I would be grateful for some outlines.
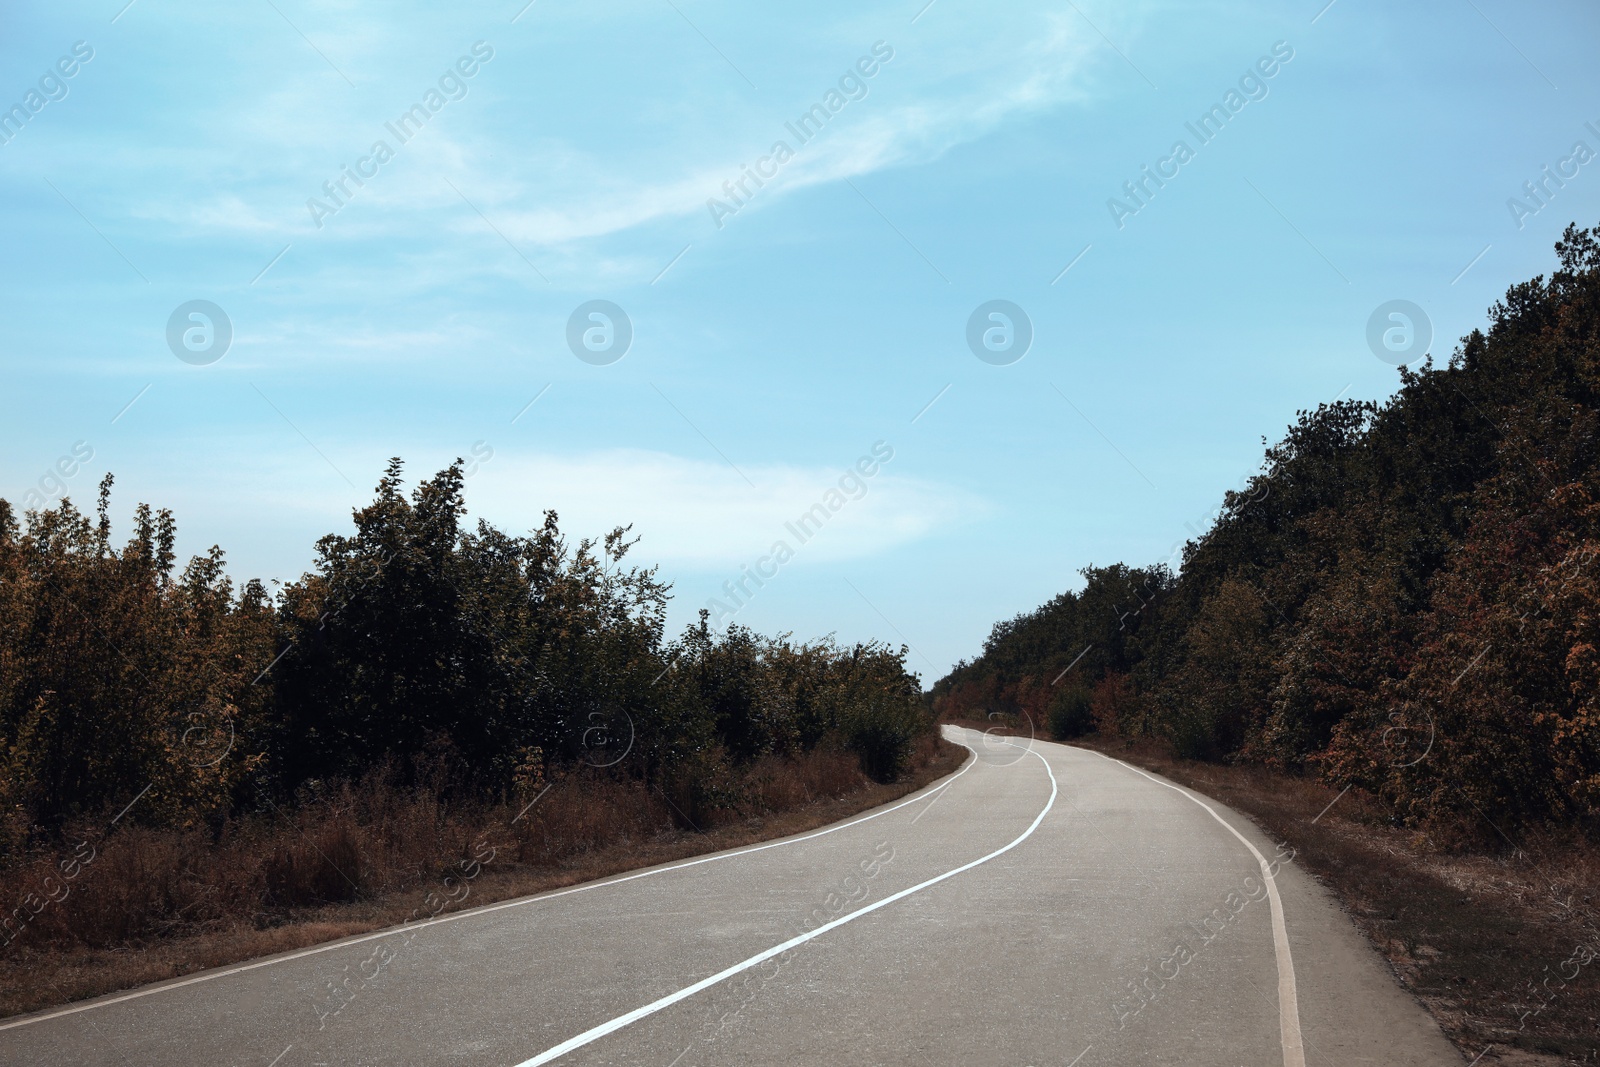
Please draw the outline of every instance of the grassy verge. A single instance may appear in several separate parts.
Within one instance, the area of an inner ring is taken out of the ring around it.
[[[1600,1061],[1600,883],[1600,852],[1577,836],[1518,841],[1496,856],[1451,854],[1419,834],[1394,827],[1382,806],[1353,790],[1344,794],[1317,783],[1253,766],[1225,766],[1181,760],[1157,744],[1089,736],[1070,742],[1119,758],[1229,804],[1299,851],[1296,861],[1329,887],[1391,966],[1399,982],[1419,999],[1468,1059],[1481,1064],[1592,1064]]]
[[[521,804],[452,806],[435,791],[396,791],[380,781],[367,782],[270,821],[186,832],[127,829],[67,857],[39,857],[0,876],[0,893],[43,904],[0,954],[0,1017],[22,1013],[467,908],[563,887],[669,861],[807,831],[906,795],[959,768],[967,751],[930,735],[917,746],[908,772],[892,784],[877,784],[861,774],[853,756],[821,750],[799,759],[765,761],[742,773],[736,806],[705,807],[598,773],[553,781],[524,811]]]

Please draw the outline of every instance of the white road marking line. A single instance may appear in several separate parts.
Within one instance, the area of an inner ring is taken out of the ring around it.
[[[976,860],[907,888],[779,944],[675,992],[585,1031],[521,1063],[516,1067],[538,1067],[632,1024],[832,930],[987,862],[1011,850],[1032,835],[1053,807],[1058,794],[1057,781],[1046,760],[1031,749],[1025,749],[1043,763],[1051,784],[1051,794],[1046,804],[1023,833],[1004,846]]]
[[[802,836],[717,854],[624,876],[484,906],[310,947],[296,952],[221,970],[207,972],[186,979],[148,987],[124,994],[91,1001],[55,1011],[0,1023],[0,1031],[24,1026],[98,1008],[105,1007],[346,947],[427,927],[479,916],[513,907],[542,902],[566,895],[617,885],[627,882],[778,847],[796,844],[855,826],[940,794],[976,762],[975,754],[942,785],[882,810]]]
[[[1281,899],[1267,861],[1253,844],[1210,806],[1193,794],[1171,783],[1165,782],[1131,765],[1096,752],[1100,756],[1180,794],[1203,808],[1219,823],[1245,845],[1258,861],[1269,896],[1278,979],[1280,1035],[1285,1067],[1306,1067],[1298,1009],[1296,982]]]

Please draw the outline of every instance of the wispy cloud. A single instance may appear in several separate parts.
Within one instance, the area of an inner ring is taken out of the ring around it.
[[[734,567],[767,550],[785,532],[784,523],[795,519],[835,488],[845,468],[741,464],[755,486],[753,490],[726,466],[658,452],[616,450],[576,456],[498,455],[471,480],[468,491],[471,511],[511,530],[535,527],[545,508],[556,508],[566,529],[592,535],[632,522],[646,558],[672,565]],[[970,493],[896,472],[892,461],[866,482],[865,494],[850,501],[806,547],[808,559],[830,561],[868,557],[923,538],[941,526],[984,511],[986,504]]]
[[[897,54],[833,123],[802,150],[760,197],[763,205],[808,187],[930,161],[1025,114],[1089,99],[1104,44],[1080,19],[1047,10],[1011,12],[1002,22],[984,14],[982,35],[953,11],[921,19],[914,30],[886,11],[858,12],[787,58],[780,86],[764,97],[727,96],[692,107],[646,103],[631,114],[596,114],[582,100],[529,108],[529,97],[549,91],[525,59],[540,50],[512,37],[470,83],[467,97],[446,106],[421,134],[402,147],[382,125],[412,102],[474,34],[464,27],[427,49],[390,31],[355,32],[351,12],[325,13],[311,36],[347,58],[357,91],[312,69],[252,96],[187,100],[182,119],[194,129],[154,142],[145,126],[83,129],[63,136],[55,161],[114,162],[117,178],[100,192],[126,218],[170,223],[178,233],[346,242],[417,233],[425,212],[453,213],[427,221],[444,241],[482,222],[462,212],[445,179],[468,191],[512,241],[553,249],[679,219],[710,227],[705,201],[780,138],[794,141],[782,124],[820,98],[876,37],[889,39]],[[335,217],[317,230],[305,203],[381,137],[398,153]],[[262,46],[235,56],[245,70],[280,67],[292,57]],[[508,137],[508,113],[527,126],[526,136]],[[405,63],[375,62],[385,50],[403,51]],[[267,20],[261,27],[264,37],[288,29]]]
[[[621,176],[610,161],[563,146],[556,154],[567,181],[554,185],[542,176],[503,174],[497,194],[510,234],[529,242],[554,243],[604,236],[666,218],[699,215],[710,225],[707,199],[723,196],[722,184],[782,139],[798,152],[754,202],[768,204],[783,194],[892,167],[929,163],[955,147],[981,138],[1017,116],[1090,99],[1094,58],[1100,41],[1081,24],[1053,13],[1018,19],[1011,35],[992,36],[978,49],[956,29],[931,43],[901,42],[896,55],[869,84],[868,97],[851,103],[820,135],[801,147],[785,126],[788,110],[750,117],[741,130],[714,143],[698,145],[689,163],[664,159],[639,173]],[[798,115],[832,86],[832,70],[820,71],[812,95],[795,99],[791,110]],[[838,65],[845,68],[854,57],[845,52]]]
[[[768,551],[776,538],[799,544],[784,528],[837,486],[845,466],[740,463],[756,486],[753,490],[725,465],[656,451],[620,449],[563,455],[498,448],[468,476],[465,489],[469,525],[481,518],[510,533],[521,533],[541,526],[546,509],[557,511],[563,531],[572,537],[598,537],[616,526],[632,524],[641,564],[662,564],[669,579],[675,568],[733,570]],[[293,579],[310,561],[310,546],[323,532],[349,533],[351,508],[367,503],[383,461],[369,446],[343,445],[322,421],[301,419],[308,436],[360,487],[352,492],[308,447],[271,448],[274,437],[290,432],[274,425],[260,439],[241,439],[213,452],[202,484],[190,488],[160,487],[138,475],[118,481],[118,515],[137,500],[159,499],[177,510],[183,553],[198,552],[215,540],[236,547],[248,525],[306,554],[285,571],[283,552],[245,552],[235,563],[239,575]],[[957,524],[981,520],[992,506],[971,492],[895,471],[891,460],[804,547],[805,560],[822,563],[872,558],[914,543]],[[430,477],[454,456],[442,450],[409,447],[408,485]]]

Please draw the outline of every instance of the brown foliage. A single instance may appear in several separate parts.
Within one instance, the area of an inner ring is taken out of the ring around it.
[[[529,808],[527,799],[474,806],[449,805],[432,789],[398,789],[378,775],[304,805],[292,815],[227,823],[215,840],[205,832],[130,827],[75,852],[35,854],[0,877],[0,892],[17,901],[57,893],[0,953],[0,1016],[426,917],[441,908],[487,903],[811,828],[897,797],[957,768],[966,752],[928,733],[915,746],[907,780],[887,786],[868,781],[851,754],[824,747],[802,757],[764,760],[741,779],[743,799],[703,833],[677,829],[681,821],[661,794],[635,781],[593,772],[563,775]]]
[[[1114,736],[1120,732],[1119,724],[1131,715],[1136,699],[1134,688],[1126,675],[1113,673],[1106,676],[1095,686],[1090,703],[1091,713],[1098,733]]]
[[[482,844],[501,851],[501,861],[544,868],[617,843],[649,840],[685,828],[701,831],[856,793],[869,784],[854,755],[836,746],[823,746],[795,757],[770,756],[729,774],[718,803],[684,809],[675,797],[692,797],[693,787],[663,786],[593,770],[562,772],[527,801],[450,805],[434,788],[398,788],[393,773],[377,773],[285,814],[226,822],[216,840],[201,830],[161,830],[134,825],[90,844],[94,857],[70,880],[62,874],[73,849],[43,851],[5,873],[0,891],[18,901],[54,891],[59,897],[18,929],[17,939],[33,944],[103,948],[142,944],[165,937],[201,933],[241,922],[263,927],[293,920],[306,909],[384,896],[439,882]],[[926,767],[938,744],[930,734],[916,747],[916,765]]]

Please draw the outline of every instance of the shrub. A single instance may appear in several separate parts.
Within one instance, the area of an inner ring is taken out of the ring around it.
[[[1059,691],[1049,704],[1048,725],[1051,736],[1058,740],[1067,740],[1083,736],[1094,731],[1095,723],[1091,707],[1091,696],[1088,690],[1076,686]]]

